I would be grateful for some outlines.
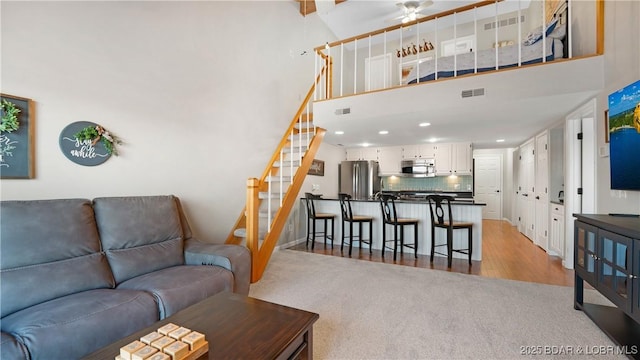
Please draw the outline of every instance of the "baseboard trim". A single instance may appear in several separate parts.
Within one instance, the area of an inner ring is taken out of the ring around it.
[[[297,245],[306,241],[306,239],[305,238],[301,238],[285,243],[276,245],[275,249],[273,250],[279,250],[284,249]]]

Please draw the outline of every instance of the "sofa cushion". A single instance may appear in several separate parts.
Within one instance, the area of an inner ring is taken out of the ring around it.
[[[142,196],[140,197],[120,197],[98,198],[94,199],[94,206],[100,238],[113,272],[115,279],[118,284],[131,278],[157,270],[184,264],[183,243],[183,234],[175,196]]]
[[[15,313],[2,319],[2,331],[11,333],[29,349],[30,359],[74,359],[79,358],[158,321],[158,313],[154,298],[149,294],[141,291],[104,289],[100,289],[78,293],[39,304]]]
[[[204,243],[192,238],[185,241],[185,261],[187,265],[210,265],[222,267],[233,272],[234,278],[234,285],[233,292],[241,294],[248,295],[250,286],[251,266],[251,254],[247,247],[234,245]]]
[[[0,332],[0,359],[28,359],[28,353],[26,349],[23,344],[19,343],[16,338],[5,332]]]
[[[0,201],[0,233],[2,237],[0,244],[0,290],[3,296],[0,311],[2,317],[30,306],[73,293],[94,289],[114,287],[115,283],[104,254],[100,253],[101,247],[91,202],[85,199],[66,199],[62,200],[8,201]]]
[[[128,280],[118,285],[117,289],[126,289],[143,290],[153,294],[158,304],[161,320],[180,310],[198,302],[221,291],[233,291],[233,274],[229,271],[217,266],[192,266],[184,265],[164,269]]]

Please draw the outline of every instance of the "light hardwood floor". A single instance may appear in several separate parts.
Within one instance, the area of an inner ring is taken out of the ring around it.
[[[473,261],[471,267],[466,260],[453,258],[452,267],[448,270],[445,257],[435,257],[432,265],[429,260],[429,256],[419,255],[417,260],[410,249],[405,250],[404,256],[400,257],[394,263],[391,251],[386,253],[383,259],[379,250],[374,250],[371,255],[367,249],[354,248],[350,258],[418,267],[498,278],[565,286],[573,286],[574,280],[574,272],[566,269],[562,265],[562,260],[558,257],[550,256],[543,250],[505,221],[491,220],[483,220],[483,244],[482,261]],[[341,239],[336,239],[332,250],[330,245],[324,246],[321,239],[316,239],[315,250],[307,249],[304,242],[289,248],[291,249],[335,256],[349,257],[347,245],[342,252],[340,248]],[[335,226],[339,226],[338,220]]]

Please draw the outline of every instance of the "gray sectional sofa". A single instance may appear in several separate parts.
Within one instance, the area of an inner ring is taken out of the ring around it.
[[[173,196],[103,198],[20,201],[0,201],[0,324],[1,330],[0,359],[74,359],[79,358],[210,296],[222,291],[231,291],[247,295],[249,289],[251,264],[249,251],[243,246],[208,244],[193,238],[179,199]]]

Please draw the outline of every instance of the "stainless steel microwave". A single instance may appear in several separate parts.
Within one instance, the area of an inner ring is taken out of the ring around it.
[[[425,159],[402,160],[401,164],[401,168],[402,174],[406,176],[417,177],[431,177],[435,176],[435,163],[434,159],[427,158]]]

